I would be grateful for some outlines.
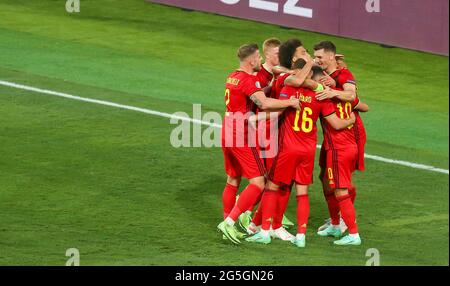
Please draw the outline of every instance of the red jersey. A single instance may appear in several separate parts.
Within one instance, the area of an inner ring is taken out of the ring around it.
[[[343,89],[343,85],[347,83],[354,84],[356,87],[356,82],[352,73],[346,68],[341,68],[343,69],[338,69],[329,75],[335,80],[336,84],[336,88],[339,89]]]
[[[250,96],[259,91],[262,91],[260,83],[256,77],[245,72],[237,70],[238,71],[233,72],[228,76],[225,87],[225,103],[227,112],[240,112],[244,114],[254,110],[254,104],[252,100],[250,100]]]
[[[366,133],[364,125],[358,111],[354,111],[356,119],[356,121],[352,129],[354,133],[354,137],[356,141],[358,148],[358,158],[359,156],[357,167],[358,170],[364,170],[364,146],[366,142]],[[356,85],[356,82],[352,73],[346,68],[342,68],[335,71],[329,75],[336,81],[336,89],[343,90],[343,85],[347,83]]]
[[[271,72],[266,70],[262,64],[260,70],[256,75],[257,79],[260,83],[261,84],[261,88],[265,88],[265,87],[269,86],[274,76]]]
[[[278,75],[272,86],[270,98],[278,99],[281,91],[285,85],[285,80],[291,75],[287,73],[285,73]]]
[[[283,140],[280,143],[280,148],[297,148],[311,150],[315,150],[317,142],[317,128],[316,123],[319,117],[326,117],[335,113],[334,107],[330,100],[319,101],[315,98],[316,94],[314,91],[304,88],[295,88],[291,86],[285,86],[280,93],[279,100],[288,100],[292,95],[300,99],[301,105],[302,107],[300,111],[290,108],[286,109],[283,114],[282,123],[279,137]]]
[[[262,90],[259,82],[256,77],[243,71],[238,70],[233,72],[228,76],[225,87],[225,99],[226,111],[223,123],[222,132],[222,146],[228,147],[235,143],[227,141],[230,139],[241,138],[244,142],[244,146],[248,146],[248,128],[247,113],[254,111],[256,106],[250,98],[255,93]],[[225,145],[225,139],[227,140]],[[231,146],[240,147],[233,145]]]
[[[326,150],[334,149],[345,149],[352,145],[356,148],[357,146],[354,128],[354,124],[342,130],[336,130],[325,120],[321,120],[322,127],[324,135],[324,139],[323,146]],[[359,103],[359,98],[352,102],[345,102],[334,98],[332,101],[334,109],[338,117],[342,119],[348,119],[353,110]]]

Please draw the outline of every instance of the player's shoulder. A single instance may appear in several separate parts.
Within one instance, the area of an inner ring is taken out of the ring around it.
[[[278,78],[279,80],[284,82],[290,75],[289,73],[283,73],[279,75]]]
[[[354,79],[354,76],[352,72],[347,68],[342,68],[339,75],[340,76],[344,77],[348,79],[351,78],[349,79]]]
[[[258,74],[263,74],[267,75],[265,74],[273,75],[272,71],[267,70],[264,66],[265,65],[261,65],[260,70],[259,69]]]
[[[289,86],[286,85],[282,87],[279,96],[280,98],[284,98],[289,97],[295,95],[298,90],[299,89],[291,86]]]

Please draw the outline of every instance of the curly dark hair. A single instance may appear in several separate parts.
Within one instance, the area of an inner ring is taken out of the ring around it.
[[[303,46],[302,42],[298,39],[290,39],[280,45],[279,52],[279,57],[280,65],[281,65],[286,68],[291,69],[292,67],[292,60],[297,48]]]

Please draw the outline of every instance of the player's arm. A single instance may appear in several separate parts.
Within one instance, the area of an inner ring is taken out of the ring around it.
[[[334,90],[334,89],[327,88],[323,91],[317,94],[316,97],[317,100],[321,100],[330,99],[336,97],[340,100],[346,102],[351,102],[355,100],[356,98],[356,87],[354,84],[346,83],[343,87],[343,91]]]
[[[314,63],[311,59],[310,61],[307,61],[307,62],[303,68],[295,72],[295,74],[292,74],[285,79],[285,85],[296,87],[300,87],[304,83],[308,76]]]
[[[273,67],[272,68],[272,73],[278,75],[284,73],[292,74],[295,72],[282,66],[275,66]]]
[[[316,92],[320,92],[324,90],[324,88],[322,84],[311,79],[306,79],[302,85],[301,86],[312,90]]]
[[[271,120],[279,118],[279,117],[283,112],[286,109],[281,109],[277,110],[263,112],[259,112],[256,114],[251,115],[249,118],[249,120],[252,125],[252,126],[256,127],[256,122],[267,120]]]
[[[269,85],[263,88],[263,92],[267,95],[269,95],[271,93],[272,85]]]
[[[335,87],[336,85],[336,84],[335,80],[324,71],[324,73],[323,71],[324,77],[320,78],[319,82],[324,85],[327,86],[331,87]]]
[[[284,109],[290,107],[296,108],[296,109],[300,110],[300,101],[294,97],[292,97],[288,100],[279,100],[271,98],[266,97],[263,91],[257,91],[250,96],[250,98],[258,107],[259,108],[264,111],[269,110],[280,109]]]
[[[352,109],[362,112],[368,112],[369,110],[369,106],[365,103],[361,101],[357,102],[359,103]]]
[[[334,113],[332,113],[332,114],[325,117],[325,118],[327,121],[332,127],[333,128],[337,130],[341,130],[346,128],[355,123],[356,118],[353,112],[351,114],[349,119],[341,119]]]

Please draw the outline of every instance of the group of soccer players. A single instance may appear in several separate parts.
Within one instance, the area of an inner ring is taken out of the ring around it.
[[[354,204],[356,192],[351,175],[357,170],[364,171],[364,149],[366,134],[359,112],[368,112],[368,106],[359,100],[355,81],[342,56],[337,54],[335,45],[327,40],[314,45],[314,58],[310,55],[299,39],[292,39],[282,42],[272,37],[264,42],[263,49],[265,60],[263,64],[257,44],[246,44],[238,48],[239,68],[228,76],[225,88],[225,101],[226,109],[222,130],[222,145],[227,181],[222,195],[224,220],[217,226],[224,238],[238,245],[244,238],[247,242],[269,244],[274,237],[291,242],[298,247],[305,247],[306,241],[305,237],[310,211],[308,186],[312,184],[317,138],[316,122],[320,118],[324,137],[319,158],[320,178],[330,217],[325,224],[319,228],[318,235],[335,237],[334,245],[361,245],[361,239],[359,235]],[[286,230],[283,220],[291,191],[295,189],[297,202],[297,235],[293,235]],[[235,200],[243,176],[250,182]],[[267,142],[267,133],[272,134],[274,130],[278,131],[275,141]],[[245,233],[238,230],[236,222],[241,226]],[[258,204],[257,210],[252,219],[251,214]],[[343,234],[348,228],[348,236]]]

